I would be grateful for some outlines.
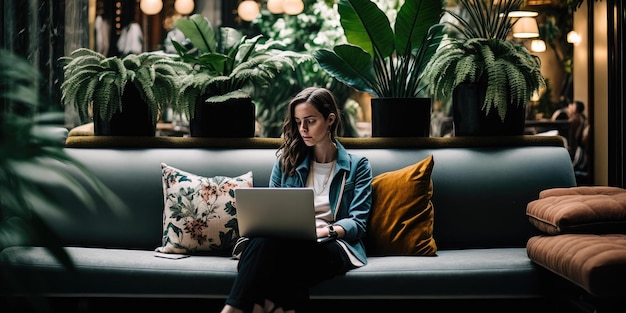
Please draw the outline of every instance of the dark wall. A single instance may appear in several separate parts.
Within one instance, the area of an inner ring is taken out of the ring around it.
[[[608,164],[608,182],[610,186],[626,187],[626,169],[625,165],[626,155],[626,128],[625,124],[626,120],[626,98],[624,93],[626,82],[624,75],[626,69],[624,59],[626,57],[624,48],[626,29],[626,6],[622,0],[607,0],[608,40],[608,58],[609,62],[608,66],[609,70],[608,77],[609,84],[608,107],[608,153],[609,157]]]
[[[1,0],[0,7],[3,22],[1,32],[2,48],[13,52],[29,60],[35,67],[39,69],[42,76],[42,80],[39,88],[43,102],[47,102],[46,110],[61,110],[59,85],[60,81],[60,73],[56,60],[64,54],[65,12],[65,0],[35,0],[31,1],[17,0]]]

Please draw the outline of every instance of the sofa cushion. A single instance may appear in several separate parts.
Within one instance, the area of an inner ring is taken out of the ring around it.
[[[6,248],[0,252],[0,270],[9,267],[12,273],[44,295],[67,294],[77,296],[177,298],[187,299],[198,298],[225,299],[237,275],[237,260],[219,256],[194,255],[176,260],[154,257],[155,252],[143,250],[72,247],[65,248],[74,263],[75,271],[68,271],[42,247],[19,247]],[[544,294],[540,268],[529,261],[524,248],[440,250],[437,257],[393,256],[369,257],[367,265],[320,283],[311,289],[311,299],[352,299],[357,302],[364,299],[431,299],[504,298],[535,297]],[[0,293],[8,288],[18,291],[20,286],[0,284]]]
[[[543,190],[539,195],[539,199],[530,202],[527,206],[527,215],[531,224],[547,234],[576,233],[626,233],[626,190],[618,187],[596,186],[581,186],[566,188],[554,188]]]
[[[626,291],[626,282],[624,278],[626,274],[626,234],[561,234],[556,236],[550,235],[542,235],[531,237],[527,245],[527,255],[534,262],[583,288],[591,294],[597,296],[608,296],[619,295],[623,296]]]
[[[433,227],[434,213],[432,201],[433,187],[431,177],[434,164],[433,155],[430,156],[412,165],[393,171],[382,173],[374,177],[372,183],[372,204],[368,226],[366,241],[366,247],[369,255],[416,255],[431,256],[436,255],[437,249],[436,243],[433,237]]]
[[[237,227],[234,189],[241,186],[252,187],[252,171],[236,177],[217,176],[211,177],[204,177],[186,172],[162,163],[162,177],[164,201],[162,246],[155,249],[159,252],[189,254],[201,251],[229,255],[239,235]]]

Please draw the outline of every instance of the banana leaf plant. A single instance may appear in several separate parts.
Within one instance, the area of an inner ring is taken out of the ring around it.
[[[337,3],[341,24],[348,43],[335,46],[332,50],[325,48],[315,51],[314,56],[322,68],[338,80],[358,90],[367,92],[376,97],[412,98],[422,96],[425,89],[422,78],[424,69],[437,49],[443,37],[443,24],[439,23],[443,10],[441,1],[423,0],[405,1],[397,13],[393,28],[387,15],[371,0],[341,0]]]

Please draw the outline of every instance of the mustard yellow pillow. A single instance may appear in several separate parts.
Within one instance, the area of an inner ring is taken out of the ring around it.
[[[433,192],[431,176],[434,165],[433,155],[432,155],[417,163],[398,170],[382,173],[373,178],[372,187],[372,204],[365,243],[368,255],[409,255],[432,256],[436,255],[437,247],[433,236],[434,210],[431,200]]]

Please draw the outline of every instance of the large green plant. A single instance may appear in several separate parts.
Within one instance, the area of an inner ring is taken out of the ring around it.
[[[180,58],[194,67],[194,74],[184,81],[180,91],[183,98],[189,105],[188,117],[193,117],[196,98],[201,95],[208,95],[206,102],[222,102],[229,99],[251,97],[254,88],[266,88],[270,86],[273,79],[283,70],[293,71],[297,65],[311,57],[304,54],[283,50],[280,42],[271,40],[264,40],[263,36],[259,35],[249,38],[236,29],[228,27],[220,27],[216,33],[207,18],[198,13],[187,18],[178,19],[174,24],[191,43],[191,47],[186,47],[175,41],[172,42]]]
[[[122,105],[122,95],[127,83],[134,84],[142,97],[150,106],[153,124],[156,124],[160,112],[164,106],[179,108],[180,103],[178,95],[183,80],[193,70],[189,64],[175,60],[170,56],[160,53],[151,53],[131,54],[124,57],[107,57],[95,51],[80,47],[68,56],[61,57],[59,61],[63,64],[64,80],[61,86],[63,104],[74,106],[80,114],[86,115],[94,102],[98,103],[98,111],[93,113],[98,115],[105,120],[110,120],[114,113],[121,111]]]
[[[25,245],[43,245],[62,264],[68,268],[72,268],[73,264],[54,232],[41,214],[53,214],[64,217],[64,210],[57,196],[44,187],[53,182],[65,188],[88,208],[97,208],[96,203],[105,201],[119,214],[125,214],[124,206],[119,198],[84,166],[64,151],[62,138],[54,135],[53,126],[37,125],[38,121],[53,119],[62,112],[38,113],[47,111],[48,107],[38,94],[39,73],[29,62],[7,50],[0,50],[0,250],[10,246]],[[0,277],[0,283],[10,287],[17,282],[24,284],[23,277],[12,277],[10,271],[0,271],[8,276]]]
[[[443,25],[438,23],[443,11],[441,1],[425,0],[405,1],[397,13],[393,28],[387,15],[371,0],[339,0],[338,5],[341,24],[347,40],[347,44],[339,44],[332,49],[320,49],[313,54],[323,69],[340,81],[358,90],[367,92],[376,97],[392,97],[407,98],[421,96],[424,88],[422,77],[425,67],[437,49],[443,36]]]
[[[460,84],[486,82],[487,86],[482,109],[488,115],[492,109],[497,110],[499,117],[504,121],[510,102],[518,105],[527,103],[533,94],[545,85],[539,58],[531,54],[522,44],[506,39],[514,23],[509,13],[520,8],[523,0],[500,1],[490,0],[459,0],[462,12],[468,15],[462,15],[450,10],[446,10],[457,23],[445,22],[450,28],[450,37],[433,56],[425,71],[425,78],[435,99],[446,101],[451,97],[455,88]]]
[[[295,94],[306,87],[313,86],[319,86],[327,88],[334,94],[342,112],[342,128],[339,135],[347,137],[355,137],[359,135],[357,125],[358,103],[350,99],[354,89],[340,82],[323,70],[313,57],[302,63],[293,71],[283,71],[276,78],[272,80],[269,88],[254,90],[254,96],[257,112],[257,120],[260,125],[260,135],[266,137],[280,137],[286,109]],[[335,6],[335,1],[304,0],[305,6],[304,11],[297,16],[278,14],[273,14],[265,8],[261,8],[261,15],[251,23],[251,33],[261,33],[269,39],[284,42],[284,50],[294,51],[311,55],[315,51],[321,48],[331,48],[335,45],[345,42],[345,37],[340,24],[340,18]],[[389,2],[378,0],[384,9]]]

